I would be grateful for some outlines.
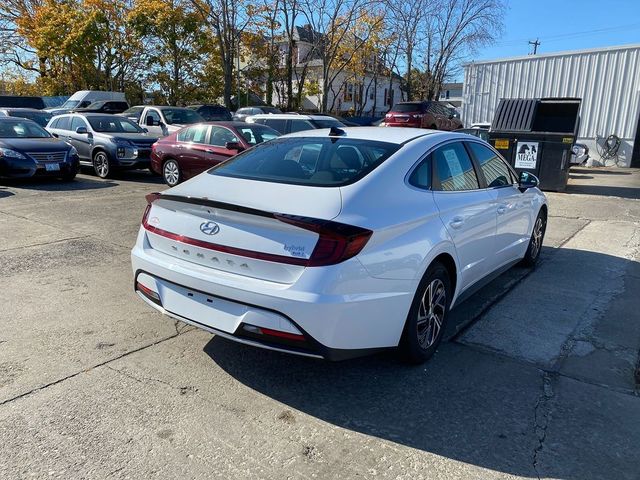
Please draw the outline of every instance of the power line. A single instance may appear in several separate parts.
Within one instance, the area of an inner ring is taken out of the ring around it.
[[[555,42],[561,40],[590,36],[624,29],[629,30],[635,30],[640,28],[640,23],[633,23],[635,24],[624,25],[599,29],[586,30],[554,35],[543,36],[538,38],[546,43],[551,42]],[[495,46],[514,46],[529,41],[528,37],[519,39],[508,40],[501,42],[497,42]]]

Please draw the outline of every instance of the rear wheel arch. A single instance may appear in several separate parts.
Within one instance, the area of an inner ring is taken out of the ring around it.
[[[453,257],[448,253],[441,253],[432,260],[429,265],[430,266],[436,262],[441,263],[446,269],[450,279],[452,291],[455,295],[457,283],[457,269],[455,261]]]

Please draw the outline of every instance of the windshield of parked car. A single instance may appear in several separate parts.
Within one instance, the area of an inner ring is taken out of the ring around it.
[[[400,148],[398,144],[366,140],[329,137],[288,138],[284,137],[261,144],[209,170],[210,174],[214,175],[270,182],[326,187],[346,185],[362,178],[372,171]]]
[[[182,124],[184,125],[197,123],[205,121],[201,115],[194,111],[186,108],[162,108],[161,110],[163,114],[167,124]]]
[[[0,138],[48,138],[52,136],[49,133],[39,125],[33,121],[25,119],[2,119],[0,122]]]
[[[86,108],[93,109],[98,109],[103,107],[107,102],[105,101],[96,101],[98,102],[94,102],[88,105]]]
[[[269,127],[256,124],[248,124],[245,126],[236,128],[237,131],[244,137],[245,141],[251,145],[255,145],[267,141],[272,140],[280,136],[281,134],[275,130]]]
[[[7,115],[14,117],[26,118],[27,119],[32,120],[39,124],[40,126],[45,127],[48,123],[52,116],[52,115],[46,112],[37,111],[33,111],[9,110]]]
[[[117,116],[106,115],[102,116],[86,116],[93,130],[97,132],[110,133],[143,133],[144,131],[136,124],[127,118]]]
[[[391,110],[393,112],[412,112],[421,111],[422,107],[422,103],[399,103],[394,106]]]

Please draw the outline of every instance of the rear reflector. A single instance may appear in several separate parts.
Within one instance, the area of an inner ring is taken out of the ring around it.
[[[147,287],[139,282],[136,282],[136,289],[142,293],[148,298],[154,302],[154,303],[161,304],[160,298],[158,293]]]
[[[287,332],[270,329],[262,327],[258,327],[253,325],[245,324],[242,329],[252,334],[262,335],[280,338],[293,341],[299,341],[304,342],[305,338],[303,335]]]

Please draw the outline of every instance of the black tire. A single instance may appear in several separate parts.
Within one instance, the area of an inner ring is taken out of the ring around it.
[[[536,219],[528,247],[524,257],[520,263],[522,266],[531,268],[537,264],[542,248],[547,222],[547,216],[545,211],[541,209]]]
[[[434,262],[427,270],[418,287],[406,320],[399,348],[403,360],[415,364],[420,364],[425,362],[434,354],[442,339],[444,332],[449,311],[449,307],[452,296],[451,281],[447,269],[440,262]]]
[[[95,153],[93,157],[93,166],[95,174],[99,177],[104,179],[109,178],[112,174],[113,166],[112,168],[112,163],[107,153],[101,150]]]
[[[165,182],[169,187],[173,187],[177,185],[182,182],[183,178],[181,170],[179,165],[177,161],[173,159],[169,159],[164,162],[162,169],[162,176]]]

